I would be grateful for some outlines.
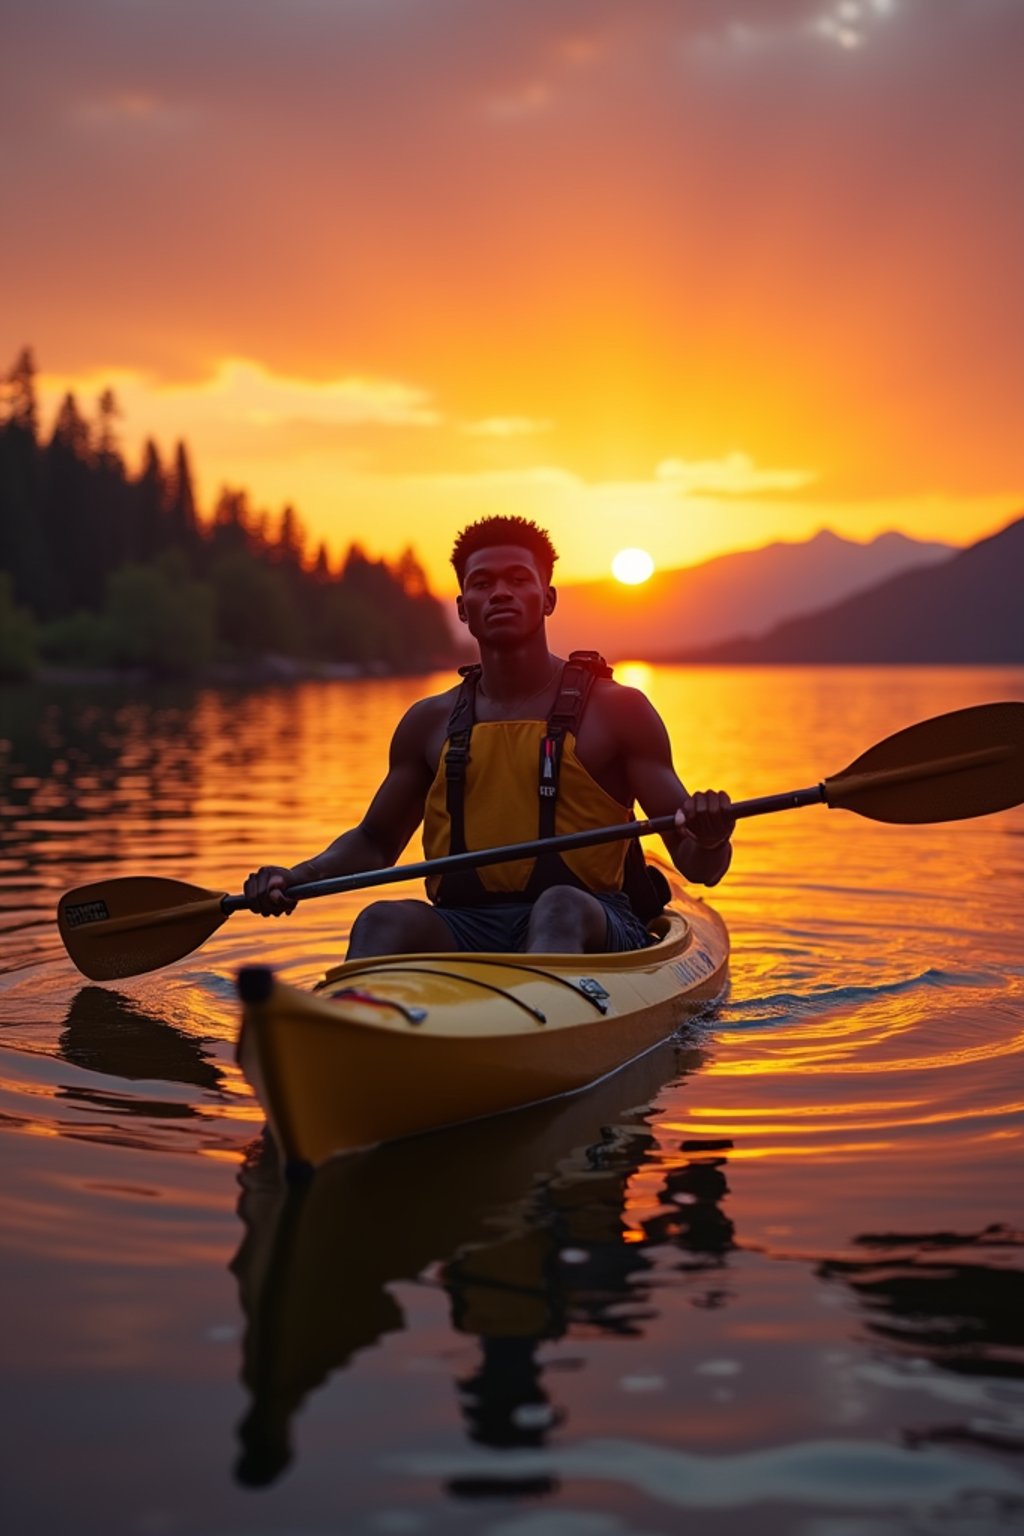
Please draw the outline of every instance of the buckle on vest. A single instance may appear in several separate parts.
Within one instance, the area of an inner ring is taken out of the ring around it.
[[[466,768],[470,755],[467,748],[449,747],[445,757],[445,776],[447,780],[462,779],[466,777]]]
[[[561,742],[560,738],[549,731],[541,742],[538,793],[543,798],[553,797],[557,794],[558,782],[558,774]]]

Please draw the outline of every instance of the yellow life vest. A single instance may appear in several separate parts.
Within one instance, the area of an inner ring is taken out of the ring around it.
[[[474,723],[465,768],[463,809],[465,846],[471,850],[530,840],[538,837],[540,757],[549,729],[545,720],[514,720]],[[628,820],[632,810],[611,797],[592,777],[577,757],[574,734],[564,735],[554,808],[554,834],[559,835]],[[564,853],[559,861],[569,872],[545,880],[542,884],[572,883],[600,893],[621,890],[627,849],[625,840]],[[423,840],[425,858],[434,859],[453,851],[445,750],[426,799]],[[470,872],[483,889],[477,900],[511,899],[537,895],[537,881],[531,882],[537,860],[527,859]],[[431,900],[452,903],[436,877],[427,884]],[[453,897],[459,904],[472,902],[472,895]]]
[[[446,744],[427,798],[424,822],[424,847],[429,858],[580,831],[631,818],[631,812],[598,785],[577,757],[575,740],[595,679],[611,676],[611,669],[595,651],[573,651],[563,668],[558,692],[548,719],[476,722],[475,701],[481,666],[461,668],[463,678],[447,725]],[[563,858],[548,849],[535,859],[449,873],[428,882],[428,895],[440,905],[467,905],[523,899],[531,901],[550,886],[568,884],[583,890],[603,893],[627,888],[633,898],[632,864],[637,856],[615,842],[584,850],[573,850]]]

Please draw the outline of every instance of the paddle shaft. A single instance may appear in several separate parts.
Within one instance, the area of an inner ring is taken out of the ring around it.
[[[876,822],[914,825],[965,819],[1009,809],[1024,802],[1024,702],[1016,700],[973,706],[912,725],[868,749],[839,773],[809,788],[738,802],[731,809],[736,819],[819,804],[856,813]],[[162,877],[130,876],[86,885],[65,893],[58,906],[58,928],[69,955],[85,976],[102,981],[140,974],[170,964],[195,950],[235,911],[250,909],[244,895],[228,896]],[[492,848],[378,870],[360,871],[291,887],[285,893],[295,901],[518,860],[675,830],[675,814]]]
[[[370,871],[357,872],[299,884],[286,890],[287,897],[296,901],[484,867],[536,856],[547,852],[556,853],[672,831],[676,825],[674,814],[632,821],[545,839],[539,839],[478,851],[472,851]],[[809,788],[737,802],[731,806],[732,814],[738,819],[826,802],[825,786],[820,784]],[[222,898],[221,907],[225,914],[250,909],[245,895],[228,895]]]

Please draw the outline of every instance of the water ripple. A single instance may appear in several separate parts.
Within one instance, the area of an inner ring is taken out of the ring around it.
[[[852,985],[833,987],[821,983],[808,993],[785,992],[745,999],[740,1004],[731,1000],[721,1008],[720,1022],[727,1030],[760,1027],[777,1019],[813,1017],[889,997],[897,997],[924,989],[942,992],[959,988],[969,988],[988,993],[998,991],[1003,985],[1003,977],[991,972],[956,972],[930,967],[917,975],[872,986]]]
[[[418,1454],[385,1457],[382,1464],[388,1470],[405,1476],[475,1481],[481,1493],[488,1478],[500,1479],[505,1486],[512,1479],[556,1478],[565,1482],[596,1480],[626,1486],[673,1508],[714,1510],[734,1509],[780,1501],[797,1505],[865,1510],[928,1509],[980,1493],[1011,1498],[1024,1509],[1024,1477],[1015,1471],[977,1456],[934,1448],[906,1449],[866,1440],[811,1440],[761,1451],[707,1456],[623,1440],[598,1440],[551,1451],[510,1451],[498,1456],[481,1451],[470,1455]]]

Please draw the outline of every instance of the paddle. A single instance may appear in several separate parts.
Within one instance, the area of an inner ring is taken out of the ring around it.
[[[915,724],[875,745],[839,773],[810,788],[738,802],[731,808],[738,819],[817,804],[844,809],[880,822],[914,824],[963,819],[1003,810],[1024,801],[1024,703],[1012,702],[970,707]],[[220,894],[174,880],[155,877],[126,877],[96,882],[65,893],[58,906],[58,928],[72,962],[91,980],[110,980],[153,971],[191,953],[235,912],[249,907],[244,896]],[[558,852],[673,830],[674,814],[584,831],[311,882],[290,888],[288,895],[298,901],[532,857],[545,850]]]

